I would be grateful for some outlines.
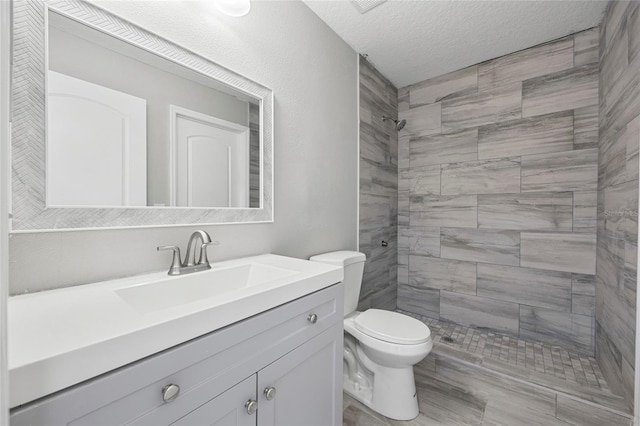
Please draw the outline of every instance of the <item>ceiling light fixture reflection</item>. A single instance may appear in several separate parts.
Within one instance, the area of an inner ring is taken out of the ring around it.
[[[250,0],[213,0],[216,8],[221,12],[229,16],[235,17],[239,17],[247,15],[251,9],[251,5]]]

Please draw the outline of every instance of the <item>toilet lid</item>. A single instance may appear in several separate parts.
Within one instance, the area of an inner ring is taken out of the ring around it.
[[[418,320],[402,314],[394,312],[376,309],[369,309],[355,317],[355,325],[358,330],[370,336],[387,342],[401,344],[417,344],[425,342],[430,338],[430,330],[426,325]]]

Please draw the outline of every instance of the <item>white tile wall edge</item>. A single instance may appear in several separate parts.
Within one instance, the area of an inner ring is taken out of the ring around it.
[[[637,285],[640,281],[640,251],[638,255],[636,290],[636,333],[635,356],[635,366],[634,373],[635,371],[634,389],[634,426],[640,426],[640,351],[639,347],[640,339],[640,311],[637,306],[640,306],[640,292],[637,291]],[[640,212],[640,182],[639,185],[639,197],[638,208]],[[640,222],[638,225],[640,231]],[[639,138],[640,140],[640,133]]]
[[[356,80],[356,103],[357,113],[356,113],[358,125],[357,142],[358,151],[356,169],[356,250],[360,251],[360,157],[361,153],[360,140],[360,54],[356,51],[356,73],[357,71]]]
[[[6,95],[10,92],[10,58],[11,36],[11,8],[12,2],[0,1],[0,92],[3,96],[0,96],[0,425],[8,425],[8,371],[7,366],[8,362],[7,353],[7,300],[9,291],[8,274],[8,243],[9,221],[9,187],[10,105],[10,97]]]

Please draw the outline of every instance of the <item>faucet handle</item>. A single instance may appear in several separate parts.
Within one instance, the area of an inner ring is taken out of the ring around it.
[[[156,251],[162,251],[173,250],[173,256],[172,263],[169,270],[168,275],[179,275],[182,264],[181,259],[180,248],[176,246],[158,246]]]
[[[198,263],[201,264],[205,264],[209,265],[209,262],[207,254],[207,248],[210,246],[216,246],[220,244],[219,241],[209,241],[211,242],[206,242],[201,245],[201,250],[200,257]]]

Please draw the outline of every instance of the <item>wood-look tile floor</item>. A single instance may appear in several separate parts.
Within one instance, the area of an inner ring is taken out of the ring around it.
[[[594,358],[563,349],[420,316],[408,314],[426,323],[432,331],[434,347],[429,356],[415,366],[416,385],[420,409],[419,417],[410,421],[397,421],[382,416],[345,394],[343,408],[343,426],[420,426],[443,425],[553,425],[558,426],[605,425],[630,425],[629,404],[622,398],[611,393]]]

